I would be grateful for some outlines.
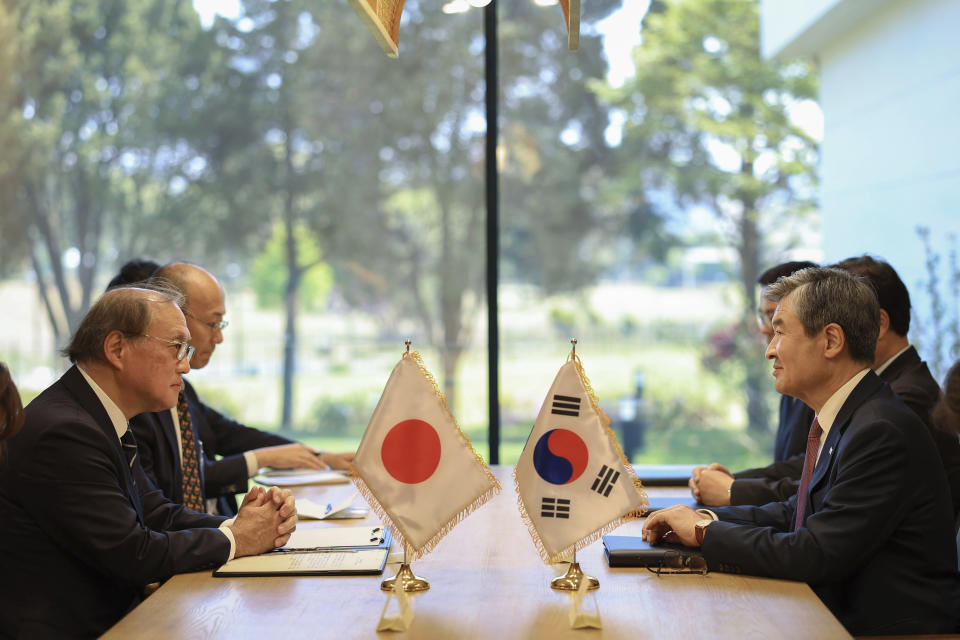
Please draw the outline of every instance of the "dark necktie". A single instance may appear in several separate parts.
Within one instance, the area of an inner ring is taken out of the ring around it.
[[[183,503],[187,508],[200,512],[206,511],[200,484],[200,480],[198,456],[198,449],[194,435],[190,413],[184,394],[181,392],[178,399],[177,410],[181,439],[182,453],[182,481]]]
[[[801,478],[798,494],[796,517],[794,527],[794,531],[798,530],[803,521],[811,475],[816,464],[822,430],[818,420],[815,418],[809,430],[803,468]]]
[[[126,432],[120,437],[123,451],[129,466],[132,469],[135,460],[137,456],[137,446],[135,438],[131,430],[128,428]]]

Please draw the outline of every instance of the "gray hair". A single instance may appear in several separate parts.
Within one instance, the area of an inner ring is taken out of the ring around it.
[[[880,327],[880,307],[874,289],[864,277],[837,268],[808,268],[780,278],[766,289],[764,296],[768,300],[778,303],[789,295],[791,309],[803,326],[807,336],[813,337],[829,324],[834,323],[840,326],[844,333],[852,359],[857,363],[873,364]]]
[[[90,308],[68,345],[61,352],[74,363],[98,360],[104,361],[104,342],[109,334],[114,331],[119,331],[128,337],[141,336],[147,329],[154,318],[156,306],[163,304],[172,304],[182,307],[184,296],[172,288],[153,285],[148,287],[120,287],[109,290]]]

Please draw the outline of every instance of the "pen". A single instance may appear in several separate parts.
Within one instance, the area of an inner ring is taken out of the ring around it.
[[[309,553],[313,552],[336,553],[355,553],[366,549],[360,548],[346,548],[324,547],[317,547],[313,548],[298,548],[294,549],[286,548],[276,548],[266,553]]]

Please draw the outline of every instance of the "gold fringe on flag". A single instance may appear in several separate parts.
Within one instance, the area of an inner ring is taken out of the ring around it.
[[[404,351],[402,357],[412,358],[423,376],[431,385],[445,412],[454,426],[461,441],[469,448],[483,468],[493,486],[461,509],[431,538],[418,548],[409,545],[402,531],[393,523],[379,499],[359,475],[351,462],[351,471],[356,487],[371,508],[391,531],[395,539],[407,549],[411,561],[421,558],[433,550],[443,537],[465,518],[501,491],[501,486],[481,456],[477,453],[468,437],[463,433],[449,409],[444,395],[438,386],[433,376],[425,366],[418,351]]]
[[[643,517],[649,506],[649,502],[641,481],[623,451],[614,433],[610,427],[610,419],[600,406],[599,401],[586,375],[581,361],[574,348],[568,356],[567,361],[573,360],[581,381],[585,388],[592,407],[599,415],[607,436],[611,441],[621,460],[627,474],[641,495],[643,505],[641,509],[627,513],[590,533],[581,539],[551,556],[544,547],[538,531],[527,511],[520,494],[516,468],[514,468],[513,476],[517,502],[521,518],[530,533],[540,557],[546,564],[552,564],[569,561],[571,555],[594,543],[603,536],[613,531],[626,522]]]

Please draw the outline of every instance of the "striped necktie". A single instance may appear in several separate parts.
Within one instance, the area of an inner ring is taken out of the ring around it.
[[[801,478],[797,499],[797,509],[794,527],[794,532],[801,526],[805,513],[809,485],[813,470],[816,464],[822,430],[817,418],[815,418],[809,430],[803,468]]]
[[[129,466],[132,469],[135,460],[137,456],[137,446],[135,438],[132,431],[128,428],[126,431],[120,438],[123,450]]]
[[[183,391],[178,397],[177,412],[181,437],[182,481],[183,504],[188,508],[200,512],[206,512],[200,481],[199,464],[199,448],[194,434],[190,412]]]

